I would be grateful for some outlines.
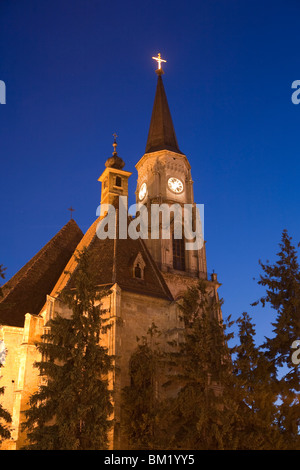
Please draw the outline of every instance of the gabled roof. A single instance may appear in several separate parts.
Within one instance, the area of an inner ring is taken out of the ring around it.
[[[14,275],[2,288],[3,292],[3,296],[0,300],[0,324],[22,327],[24,326],[24,317],[26,313],[38,314],[46,299],[46,295],[50,293],[73,253],[76,247],[83,236],[82,232],[74,220],[72,218],[37,254]]]
[[[180,154],[182,153],[179,148],[168,103],[165,91],[161,74],[159,74],[158,77],[157,85],[152,114],[148,136],[145,153],[150,153],[162,150],[169,150]]]
[[[90,268],[93,274],[94,281],[97,285],[109,288],[116,284],[123,290],[133,292],[144,295],[172,300],[172,296],[163,277],[152,258],[144,243],[141,239],[134,240],[129,238],[125,239],[99,239],[96,233],[97,226],[100,219],[97,219],[91,226],[82,239],[79,244],[76,251],[81,251],[85,246],[90,254]],[[72,275],[78,266],[74,255],[66,267],[65,272],[61,276],[50,294],[55,297],[67,286],[72,288]],[[133,276],[133,266],[138,253],[141,253],[146,265],[144,271],[144,279],[138,279]]]

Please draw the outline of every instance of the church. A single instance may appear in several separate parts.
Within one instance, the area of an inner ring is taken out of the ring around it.
[[[92,224],[84,235],[72,218],[55,236],[2,287],[3,295],[0,301],[0,344],[4,345],[5,353],[1,355],[0,386],[6,389],[0,398],[2,406],[12,415],[11,440],[2,442],[2,449],[18,450],[26,443],[26,436],[21,428],[24,410],[28,407],[29,396],[39,387],[38,371],[32,364],[40,359],[35,344],[43,333],[47,323],[55,314],[68,315],[68,309],[57,297],[70,280],[76,268],[76,252],[86,248],[91,254],[91,267],[99,290],[105,288],[109,289],[109,294],[103,300],[104,307],[108,312],[112,326],[108,331],[104,340],[110,354],[114,355],[116,366],[109,381],[114,391],[114,427],[110,437],[111,449],[123,449],[121,391],[129,382],[129,359],[137,345],[135,337],[142,337],[153,323],[158,327],[166,341],[180,328],[178,301],[189,286],[201,279],[206,280],[210,295],[218,298],[217,290],[220,285],[214,272],[210,277],[207,272],[205,245],[192,250],[185,249],[185,239],[172,236],[168,238],[158,237],[133,238],[127,237],[101,238],[96,234],[100,216]],[[149,210],[153,204],[179,205],[183,208],[185,204],[195,206],[191,168],[188,158],[179,148],[163,82],[162,60],[160,54],[154,59],[158,61],[156,90],[149,130],[144,154],[136,164],[137,177],[136,202]],[[116,201],[128,195],[128,180],[133,173],[124,169],[125,163],[118,153],[115,135],[112,156],[107,159],[98,180],[101,184],[101,206],[110,204],[117,207]],[[171,231],[175,229],[171,222]]]

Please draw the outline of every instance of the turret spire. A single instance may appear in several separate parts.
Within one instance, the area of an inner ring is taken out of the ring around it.
[[[113,144],[112,143],[114,150],[112,156],[106,161],[105,166],[108,167],[119,169],[122,169],[125,165],[124,161],[118,155],[116,150],[117,146],[116,138],[118,137],[116,133],[113,134],[114,139]]]
[[[116,133],[113,134],[114,139],[113,144],[112,143],[114,150],[113,155],[116,156],[117,156],[117,150],[116,152],[117,144],[116,138],[118,137]]]

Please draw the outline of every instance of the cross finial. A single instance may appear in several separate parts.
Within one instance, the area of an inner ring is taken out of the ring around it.
[[[70,212],[70,220],[73,219],[72,215],[72,211],[73,212],[76,210],[72,208],[72,206],[69,208],[68,209]]]
[[[161,55],[162,54],[158,53],[158,57],[152,57],[152,59],[156,60],[158,64],[158,69],[156,71],[157,74],[161,74],[164,73],[162,69],[161,64],[162,62],[166,63],[167,61],[163,59],[161,59]]]
[[[114,140],[114,141],[112,145],[113,145],[114,149],[113,155],[114,154],[116,155],[117,154],[116,149],[117,145],[116,138],[118,137],[116,133],[113,134]]]

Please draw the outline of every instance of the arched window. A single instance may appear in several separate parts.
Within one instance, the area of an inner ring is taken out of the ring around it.
[[[177,270],[184,271],[185,271],[185,244],[184,239],[183,237],[179,239],[174,238],[174,232],[172,237],[173,245],[173,268]]]
[[[122,180],[120,176],[116,176],[116,180],[115,185],[119,187],[123,186],[122,185]]]

